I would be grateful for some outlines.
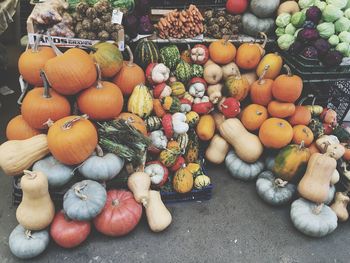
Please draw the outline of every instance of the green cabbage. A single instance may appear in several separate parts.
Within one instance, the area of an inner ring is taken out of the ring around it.
[[[344,43],[340,43],[336,46],[336,50],[340,52],[345,56],[347,56],[347,55],[349,52],[349,47],[350,49],[349,43],[342,42]]]
[[[287,34],[283,34],[285,35],[280,36],[277,41],[279,47],[283,50],[288,50],[290,46],[294,43],[295,39],[295,37],[291,35]]]
[[[343,16],[343,11],[342,11],[338,8],[332,5],[327,5],[323,11],[322,14],[323,20],[327,22],[333,22],[337,20]]]
[[[346,9],[344,12],[344,16],[349,19],[350,19],[350,8]],[[350,1],[349,0],[349,2],[350,2]]]
[[[317,29],[321,37],[324,38],[328,39],[331,36],[335,34],[335,27],[333,23],[327,22],[326,22],[319,24],[317,27]]]
[[[333,46],[334,46],[338,45],[340,41],[338,36],[336,35],[332,35],[328,40],[329,44]]]
[[[284,33],[285,35],[285,28],[279,27],[277,27],[275,31],[277,37],[279,37],[283,35]]]
[[[326,0],[327,4],[332,5],[340,9],[344,9],[342,8],[346,7],[348,1],[346,0]]]
[[[291,18],[291,21],[290,21],[293,25],[294,26],[298,28],[301,27],[304,23],[306,19],[306,17],[305,13],[301,12],[297,12],[293,14]]]
[[[339,33],[343,31],[348,31],[350,27],[350,21],[349,19],[345,17],[342,17],[336,21],[335,24],[335,29],[336,33]]]
[[[287,25],[285,29],[285,33],[287,34],[294,35],[295,31],[296,33],[296,29],[291,23]]]
[[[342,42],[350,43],[350,32],[345,31],[341,32],[338,36],[341,43]]]
[[[283,13],[281,14],[277,17],[275,22],[278,27],[285,27],[289,24],[291,19],[291,15],[288,13]]]
[[[324,10],[327,5],[327,3],[323,1],[319,0],[316,0],[314,4],[316,6],[322,11]]]
[[[298,3],[300,8],[303,9],[313,6],[315,2],[315,0],[299,0]]]

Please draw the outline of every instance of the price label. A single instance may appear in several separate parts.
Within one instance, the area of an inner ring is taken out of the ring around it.
[[[110,21],[114,24],[122,24],[123,14],[120,10],[121,9],[114,9],[112,13],[112,21]]]

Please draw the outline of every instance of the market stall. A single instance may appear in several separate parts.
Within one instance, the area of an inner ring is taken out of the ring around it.
[[[151,231],[158,232],[166,230],[173,220],[165,203],[211,199],[214,186],[206,168],[209,164],[225,167],[235,180],[255,182],[257,192],[263,201],[273,206],[291,206],[291,221],[300,232],[313,237],[322,237],[333,232],[340,222],[348,220],[350,147],[350,132],[341,125],[350,105],[349,73],[348,68],[349,45],[345,36],[350,27],[346,27],[347,1],[266,1],[229,0],[224,3],[200,5],[156,5],[149,1],[75,1],[49,0],[35,6],[28,20],[29,45],[20,57],[18,65],[23,83],[28,85],[19,100],[21,113],[9,122],[6,131],[8,141],[0,146],[0,165],[5,174],[14,177],[13,193],[18,225],[9,237],[9,246],[13,254],[20,258],[33,258],[45,250],[51,237],[58,245],[67,248],[78,246],[88,237],[92,224],[100,233],[115,237],[126,235],[136,227],[144,210]],[[339,14],[333,21],[339,29],[326,36],[321,21],[329,18],[329,8],[336,8]],[[339,40],[339,44],[332,44],[333,33]]]

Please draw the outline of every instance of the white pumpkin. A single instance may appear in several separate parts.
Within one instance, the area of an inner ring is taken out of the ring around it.
[[[157,161],[154,161],[147,164],[146,165],[144,172],[148,174],[151,178],[151,184],[159,187],[163,185],[167,181],[169,172],[168,171],[167,167],[164,166],[161,162]]]
[[[188,129],[189,131],[189,126],[187,122],[186,114],[181,112],[178,112],[172,115],[172,121],[173,129],[176,134],[182,134],[187,133]]]
[[[161,150],[166,148],[168,141],[168,140],[164,134],[165,133],[161,130],[159,130],[151,132],[150,137],[152,142],[152,146],[153,146],[158,149]]]

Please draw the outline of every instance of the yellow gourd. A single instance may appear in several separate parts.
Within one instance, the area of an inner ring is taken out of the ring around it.
[[[249,163],[253,163],[257,161],[261,156],[263,152],[263,147],[258,137],[253,134],[248,132],[240,121],[236,118],[232,118],[226,120],[220,125],[219,130],[222,137],[230,144],[234,147],[236,153],[240,159],[244,161]]]
[[[18,221],[25,229],[34,230],[40,230],[44,229],[49,226],[53,219],[55,214],[55,210],[54,205],[50,197],[48,190],[48,180],[46,175],[38,171],[29,171],[25,170],[20,182],[23,193],[22,200],[16,211],[16,217]]]
[[[347,210],[347,206],[350,200],[349,196],[346,195],[346,194],[339,192],[337,192],[335,196],[335,202],[331,205],[331,209],[335,212],[339,220],[343,222],[347,221],[349,217],[349,214]]]
[[[140,118],[144,118],[150,115],[153,109],[153,99],[148,87],[142,84],[138,84],[140,85],[135,86],[130,97],[128,101],[128,111],[139,116]]]
[[[261,61],[260,62],[256,70],[256,74],[260,77],[264,71],[265,66],[269,65],[268,71],[267,72],[264,77],[266,78],[264,79],[275,79],[280,73],[283,63],[283,61],[281,57],[278,53],[270,53],[266,55],[265,55]]]
[[[229,146],[225,139],[224,139],[220,136],[216,134],[212,139],[209,146],[206,151],[205,156],[207,160],[215,164],[219,164],[223,163],[228,152],[230,147]]]
[[[208,114],[200,117],[200,119],[196,129],[197,134],[200,139],[204,141],[208,141],[214,136],[215,130],[215,122],[213,116],[212,116]]]
[[[160,232],[164,230],[170,225],[172,221],[172,217],[169,211],[165,206],[161,199],[161,194],[157,191],[153,190],[149,191],[149,202],[147,206],[145,207],[147,219],[150,229],[154,232]]]
[[[313,202],[318,203],[324,203],[327,199],[329,192],[331,179],[337,164],[336,160],[326,155],[327,154],[314,153],[310,158],[308,164],[307,169],[305,174],[301,180],[298,186],[298,191],[301,196],[306,199]]]
[[[176,192],[181,193],[187,193],[191,191],[192,190],[194,181],[193,180],[193,175],[190,171],[190,170],[185,167],[181,167],[175,174],[173,180],[173,187]]]
[[[47,139],[47,135],[41,134],[25,140],[11,140],[4,143],[0,146],[0,166],[6,175],[13,176],[22,174],[24,170],[29,169],[33,164],[35,162],[41,159],[46,156],[49,152]]]
[[[149,199],[149,191],[151,183],[151,179],[149,175],[147,173],[143,172],[135,172],[129,176],[127,184],[129,189],[131,190],[133,194],[135,199],[138,203],[142,203],[145,207],[148,205]]]

